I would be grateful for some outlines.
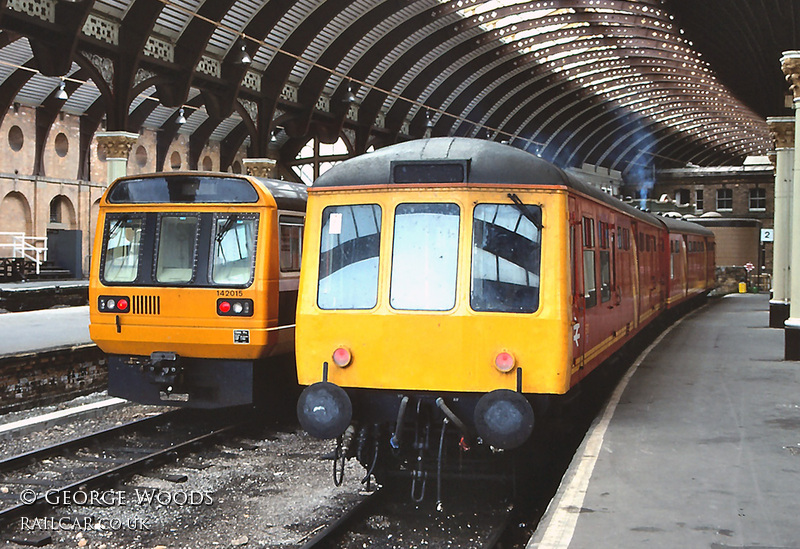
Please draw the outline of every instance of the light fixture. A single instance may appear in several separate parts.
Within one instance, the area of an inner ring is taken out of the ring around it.
[[[60,83],[58,91],[55,94],[55,99],[61,100],[62,101],[66,101],[69,97],[65,89],[65,81],[62,79]]]
[[[278,134],[282,131],[282,127],[275,127],[271,133],[270,141],[270,145],[275,146],[279,145],[278,144]]]
[[[352,83],[348,83],[348,86],[347,91],[342,100],[343,103],[353,103],[356,101],[356,97],[352,89]]]
[[[178,112],[178,116],[175,121],[176,125],[181,125],[185,124],[187,120],[186,119],[184,115],[184,109],[185,108],[181,107]]]
[[[250,65],[252,62],[252,58],[248,53],[246,49],[245,42],[242,40],[238,40],[237,43],[240,49],[239,55],[236,61],[237,64],[246,65]]]
[[[425,127],[428,129],[433,129],[434,127],[434,123],[431,116],[431,112],[427,111]]]

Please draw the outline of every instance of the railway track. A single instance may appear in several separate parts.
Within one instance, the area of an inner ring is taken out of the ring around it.
[[[237,421],[200,415],[187,410],[177,410],[134,421],[5,459],[0,462],[0,529],[5,529],[12,520],[23,515],[37,515],[45,513],[48,508],[73,502],[80,503],[102,488],[106,488],[135,473],[145,471],[174,459],[181,453],[200,447],[233,430],[241,424]]]
[[[302,549],[344,549],[368,547],[384,547],[388,549],[424,546],[437,547],[444,546],[478,549],[499,549],[512,546],[507,543],[509,528],[513,525],[514,507],[489,499],[479,512],[474,503],[462,502],[449,511],[442,512],[409,503],[394,491],[384,488],[370,495],[335,521],[316,532],[302,545]]]

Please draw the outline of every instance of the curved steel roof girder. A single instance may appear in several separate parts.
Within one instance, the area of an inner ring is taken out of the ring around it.
[[[597,32],[595,30],[588,28],[580,28],[578,29],[570,29],[569,31],[565,31],[557,29],[543,34],[537,37],[537,40],[544,40],[545,37],[552,35],[556,38],[567,32],[576,36],[583,34],[592,34]],[[598,14],[570,14],[569,18],[573,18],[576,20],[581,20],[581,17],[591,19]],[[645,35],[646,32],[640,29],[623,29],[620,31],[624,33],[631,32],[637,33],[641,32],[643,39],[645,36],[649,39],[649,35]],[[562,22],[568,17],[561,15],[546,20],[550,22],[558,20]],[[537,27],[542,26],[541,20],[532,22],[532,27]],[[610,18],[615,17],[607,14],[602,14],[598,17]],[[532,58],[536,58],[541,52],[537,52],[531,55]],[[473,21],[472,24],[482,24],[482,21]],[[494,39],[494,37],[490,32],[487,37]],[[368,103],[368,98],[362,105],[362,107]],[[518,47],[518,44],[512,44],[511,47]],[[546,49],[544,53],[549,53],[550,49]],[[618,31],[620,30],[619,28],[611,27]],[[626,18],[625,21],[628,22],[630,18]],[[495,55],[500,54],[496,50]],[[407,51],[404,55],[408,55]],[[408,65],[408,61],[404,64]],[[382,88],[386,87],[384,84]],[[420,55],[416,58],[419,59]]]
[[[676,65],[680,62],[676,62],[670,59],[668,59],[661,62],[664,64],[671,64],[675,63]],[[572,58],[571,60],[568,56],[564,58],[566,59],[560,62],[564,63],[571,62],[572,62]],[[463,116],[463,118],[467,119],[471,118],[469,114]],[[552,85],[557,85],[561,82],[556,82]],[[478,108],[479,111],[482,110],[479,106]],[[638,45],[641,47],[640,43]],[[471,90],[469,91],[473,91],[475,90]],[[500,83],[497,84],[500,85]]]
[[[663,84],[673,89],[675,88],[675,82],[670,79],[665,79],[663,74],[656,73],[652,73],[650,81],[652,85],[652,80],[663,82]],[[533,123],[533,120],[528,120],[513,133],[520,135],[524,134]],[[582,109],[577,107],[574,111],[564,111],[568,113],[572,112],[572,118],[577,117]],[[636,80],[639,76],[632,76],[634,77],[624,78],[619,81],[624,83],[625,81],[633,79],[635,84],[639,84]],[[534,130],[531,137],[536,141],[536,136],[541,133]],[[609,99],[606,101],[609,105],[614,103],[613,99]],[[576,153],[580,148],[580,146],[574,149]],[[602,102],[602,95],[599,95],[598,97]],[[567,124],[565,123],[560,126],[563,127]],[[537,128],[541,127],[537,124]]]
[[[675,95],[670,95],[671,91],[668,87],[664,86],[655,91],[651,90],[650,84],[645,83],[626,87],[625,92],[610,98],[606,97],[595,106],[583,110],[572,117],[564,121],[555,133],[558,133],[568,125],[572,123],[577,123],[582,119],[586,119],[575,128],[575,134],[581,134],[583,129],[588,126],[597,123],[601,117],[612,114],[636,104],[653,101],[657,98],[663,98],[668,101],[673,97],[678,97],[680,101],[690,101],[699,103],[694,96],[685,93],[683,89],[675,88]],[[559,157],[567,141],[554,152],[554,157]],[[630,97],[638,98],[628,103],[621,102]],[[545,142],[545,147],[550,147],[551,138]],[[598,108],[600,112],[594,113]]]
[[[597,33],[596,29],[591,27],[591,23],[607,23],[632,24],[632,16],[602,13],[583,12],[555,15],[522,22],[508,23],[503,27],[494,27],[476,38],[472,51],[468,54],[453,52],[446,57],[451,69],[443,71],[439,69],[433,72],[437,76],[427,84],[427,89],[419,94],[421,102],[426,102],[426,97],[432,93],[431,89],[435,86],[440,94],[446,80],[461,67],[472,66],[469,72],[475,74],[489,63],[493,63],[498,57],[518,52],[520,45],[533,40],[527,39],[508,43],[504,37],[518,33],[523,33],[527,30],[549,27],[558,24],[561,28],[539,34],[536,39],[544,42],[547,37],[559,38],[567,34],[574,34],[578,38],[581,34],[592,35]],[[513,10],[509,8],[495,10],[485,20],[475,16],[465,22],[468,28],[484,27],[487,23],[500,21],[519,8]],[[494,49],[489,53],[482,54],[480,59],[469,59],[473,55],[480,55],[476,53],[487,44],[497,43],[498,39],[506,43]],[[589,28],[563,30],[570,24],[588,24]],[[647,18],[645,26],[658,28],[659,21]],[[415,73],[415,79],[422,77],[421,72],[431,70],[431,66],[426,66]],[[586,5],[593,2],[560,2],[562,8],[565,4]],[[451,110],[447,100],[441,102],[443,110]],[[463,86],[464,79],[460,78],[455,81]],[[415,96],[416,92],[412,91],[409,95]],[[451,59],[459,59],[454,64]],[[437,100],[430,104],[439,104]],[[636,20],[641,21],[637,15]]]
[[[628,157],[625,155],[634,150],[642,150],[649,151],[654,143],[652,126],[663,124],[657,121],[645,122],[641,119],[635,121],[624,125],[626,126],[636,126],[626,131],[623,125],[617,133],[624,132],[615,139],[608,145],[603,146],[600,141],[590,155],[599,154],[598,165],[605,165],[607,160],[613,157],[612,168],[617,169],[622,160]],[[713,143],[713,148],[721,152],[726,148],[727,142]],[[681,134],[675,132],[669,137],[672,139],[681,139]],[[643,143],[651,143],[651,147],[643,146]],[[605,150],[601,155],[597,149]],[[608,139],[603,142],[611,141]]]

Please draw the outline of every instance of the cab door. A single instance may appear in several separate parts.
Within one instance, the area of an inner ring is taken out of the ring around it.
[[[573,373],[584,366],[585,341],[585,316],[586,310],[585,297],[585,286],[583,276],[583,255],[582,220],[575,197],[569,196],[569,221],[570,255],[571,287],[572,297],[571,316],[572,354],[573,360],[572,369]]]

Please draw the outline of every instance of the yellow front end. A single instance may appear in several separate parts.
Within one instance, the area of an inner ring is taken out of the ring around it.
[[[299,383],[309,385],[322,380],[325,362],[328,381],[341,387],[420,391],[483,393],[497,389],[518,390],[518,382],[523,393],[565,394],[570,385],[571,345],[568,258],[568,223],[565,193],[557,189],[520,188],[496,190],[489,186],[470,186],[397,188],[394,184],[391,189],[310,189],[298,309],[296,349]],[[534,312],[493,312],[472,310],[470,299],[473,265],[473,216],[477,204],[511,205],[508,193],[515,193],[523,204],[541,206],[542,224],[538,306]],[[458,243],[454,305],[446,310],[413,310],[392,307],[391,297],[395,210],[400,204],[445,203],[458,205]],[[324,208],[348,204],[379,205],[381,222],[376,303],[368,308],[346,310],[319,306],[320,247],[324,231],[331,228],[322,226]],[[349,351],[352,359],[341,367],[332,356],[339,347]],[[503,363],[503,372],[495,363],[501,352],[512,355],[514,364]]]
[[[275,231],[268,230],[275,224],[275,209],[263,207],[250,211],[236,210],[240,214],[259,215],[258,247],[252,284],[245,288],[209,288],[184,286],[139,286],[119,284],[107,285],[100,280],[100,261],[93,261],[90,283],[90,336],[104,352],[111,354],[148,356],[154,352],[172,352],[181,356],[211,359],[258,359],[269,355],[279,340],[279,331],[274,330],[278,316],[278,267],[274,264],[276,255],[268,252],[277,246]],[[253,303],[252,316],[220,316],[216,310],[220,299],[249,300]],[[230,207],[211,206],[195,207],[184,212],[174,206],[148,208],[138,205],[131,213],[160,212],[195,214],[206,211],[223,212]],[[125,207],[103,209],[98,221],[99,233],[95,239],[94,258],[103,258],[103,243],[102,229],[106,224],[105,216],[110,212],[118,216],[126,213]],[[128,312],[102,312],[98,304],[103,296],[126,299],[129,303]]]
[[[152,352],[172,352],[184,357],[224,359],[253,360],[269,356],[278,342],[281,331],[270,329],[277,321],[270,322],[266,304],[278,300],[258,300],[258,296],[266,296],[267,281],[262,281],[235,295],[242,299],[250,299],[261,304],[252,318],[220,318],[216,311],[219,290],[205,289],[158,289],[117,286],[109,288],[98,285],[91,293],[95,296],[104,295],[130,297],[134,303],[144,303],[139,312],[118,315],[100,313],[94,305],[91,309],[90,336],[102,350],[109,354],[149,356]],[[246,341],[235,339],[244,329],[247,333]],[[158,303],[160,313],[155,313],[150,303]]]

